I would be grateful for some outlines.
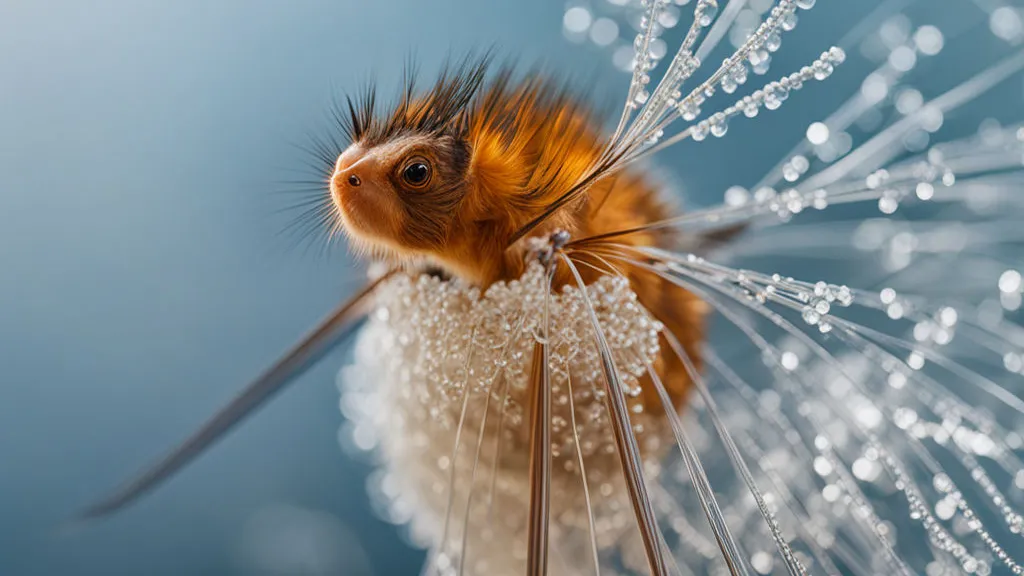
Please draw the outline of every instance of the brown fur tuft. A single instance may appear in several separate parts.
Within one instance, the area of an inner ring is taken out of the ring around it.
[[[425,261],[453,275],[486,287],[495,281],[516,279],[523,272],[527,256],[525,241],[514,241],[525,226],[540,222],[530,233],[538,237],[565,228],[576,239],[632,228],[672,216],[653,185],[634,167],[611,176],[595,171],[606,145],[600,123],[568,88],[536,72],[517,79],[512,67],[503,67],[489,80],[485,81],[489,58],[463,60],[455,69],[445,68],[436,84],[422,96],[415,96],[411,74],[393,111],[379,119],[373,114],[375,95],[370,89],[358,105],[350,106],[348,123],[355,147],[388,149],[389,143],[424,137],[434,152],[446,177],[442,193],[398,194],[404,216],[388,225],[387,249],[395,254],[394,262]],[[692,295],[650,273],[621,266],[643,303],[680,341],[698,366],[706,305]],[[675,402],[681,405],[690,384],[682,365],[662,341],[664,352],[657,365]],[[662,231],[630,234],[618,240],[631,245],[671,247],[675,238]],[[578,257],[592,265],[579,267],[588,283],[596,278],[603,263],[582,253]],[[589,177],[594,183],[582,194],[552,212],[551,208]],[[654,407],[658,401],[649,385],[643,402]],[[559,286],[570,282],[569,274],[563,270],[555,277]],[[465,155],[451,154],[452,149],[464,150]]]

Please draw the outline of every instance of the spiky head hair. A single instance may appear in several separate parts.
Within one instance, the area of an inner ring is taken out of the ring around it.
[[[378,113],[376,89],[372,86],[334,112],[350,143],[333,164],[330,187],[340,226],[356,247],[394,262],[427,261],[453,274],[482,285],[521,274],[523,250],[510,249],[522,228],[546,213],[544,225],[536,230],[539,235],[557,227],[576,232],[587,225],[585,197],[549,215],[552,204],[593,174],[604,150],[599,123],[565,83],[559,83],[537,70],[519,76],[512,65],[500,66],[494,74],[488,74],[492,58],[489,53],[445,66],[430,89],[417,94],[414,71],[408,67],[398,101],[386,113]],[[607,180],[596,187],[609,188],[616,184]]]

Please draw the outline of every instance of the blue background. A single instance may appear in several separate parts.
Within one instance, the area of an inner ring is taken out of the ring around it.
[[[279,234],[289,217],[275,213],[287,200],[272,191],[305,159],[293,144],[322,129],[331,95],[353,89],[372,71],[388,94],[410,53],[429,75],[447,54],[495,45],[504,53],[598,82],[599,102],[614,102],[625,90],[625,76],[612,70],[608,53],[567,43],[560,28],[565,5],[558,1],[398,0],[383,2],[300,0],[291,2],[110,0],[75,2],[14,0],[0,4],[0,575],[416,574],[423,554],[404,545],[396,530],[373,517],[364,489],[368,465],[348,459],[338,447],[338,396],[333,380],[344,354],[332,355],[172,482],[117,517],[61,532],[61,523],[180,440],[288,346],[360,280],[361,272],[341,248],[325,256],[296,249]],[[826,88],[811,85],[778,112],[735,124],[726,140],[685,146],[663,157],[692,203],[711,203],[730,183],[751,184],[801,137],[807,124],[830,110],[857,86],[868,64],[851,61]],[[804,65],[877,2],[821,2],[786,40],[770,77]],[[999,52],[998,42],[986,36],[934,71],[937,86],[978,66],[983,54]],[[933,21],[958,12],[953,27],[984,26],[985,16],[962,0],[928,0]],[[306,571],[258,571],[260,552],[289,567],[289,553],[324,561]]]

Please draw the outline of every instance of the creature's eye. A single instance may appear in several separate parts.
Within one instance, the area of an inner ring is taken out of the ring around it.
[[[402,171],[402,178],[405,183],[411,187],[416,188],[421,188],[427,185],[431,178],[431,169],[429,161],[421,157],[415,157],[407,161]]]

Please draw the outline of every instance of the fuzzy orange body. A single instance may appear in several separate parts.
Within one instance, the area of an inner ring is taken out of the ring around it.
[[[533,254],[530,237],[547,237],[560,229],[579,239],[638,227],[672,216],[654,184],[635,166],[614,173],[598,167],[606,147],[600,124],[567,90],[536,74],[514,82],[509,68],[486,82],[487,58],[445,71],[427,93],[416,97],[410,74],[401,98],[389,115],[377,116],[372,89],[358,106],[349,101],[348,110],[335,109],[336,118],[352,144],[336,153],[321,142],[315,153],[329,165],[328,192],[306,213],[319,223],[333,222],[333,230],[347,234],[353,247],[391,265],[420,271],[434,269],[485,289],[495,282],[520,278]],[[99,516],[123,507],[179,470],[289,381],[297,366],[307,362],[381,284],[378,280],[340,307],[301,342],[164,459],[117,492],[88,509],[84,516]],[[565,251],[588,285],[604,274],[623,273],[639,300],[680,342],[698,369],[706,304],[655,274],[616,261],[613,266],[597,245]],[[674,405],[684,405],[691,382],[683,365],[662,336],[660,354],[652,361]],[[681,237],[650,230],[617,237],[617,245],[672,247]],[[665,413],[648,375],[641,394],[626,401],[650,413]],[[574,281],[564,263],[558,263],[553,288],[557,290]],[[627,414],[619,422],[629,427]]]
[[[605,146],[600,123],[568,91],[537,74],[515,82],[507,69],[485,84],[482,69],[468,69],[452,76],[445,74],[428,94],[414,98],[410,87],[392,114],[382,121],[375,116],[371,105],[351,114],[353,144],[337,159],[330,188],[346,232],[356,244],[395,264],[431,265],[484,288],[495,281],[519,278],[530,256],[527,239],[513,242],[517,232],[590,173],[600,161]],[[566,230],[573,237],[586,237],[640,226],[672,216],[655,185],[635,168],[596,179],[586,192],[560,208],[529,235],[544,237],[556,230]],[[613,266],[628,277],[642,304],[676,336],[698,367],[706,306],[694,296],[651,273],[618,262]],[[684,368],[663,340],[658,370],[676,406],[683,404],[690,382]],[[612,273],[611,263],[595,252],[577,251],[572,254],[587,284],[603,273]],[[626,235],[618,241],[629,245],[671,247],[677,238],[661,231]],[[655,408],[659,403],[652,386],[644,386],[645,394],[638,400]],[[565,266],[556,268],[556,289],[573,279]],[[408,170],[429,171],[427,182],[411,182]],[[451,102],[460,101],[456,111]]]

